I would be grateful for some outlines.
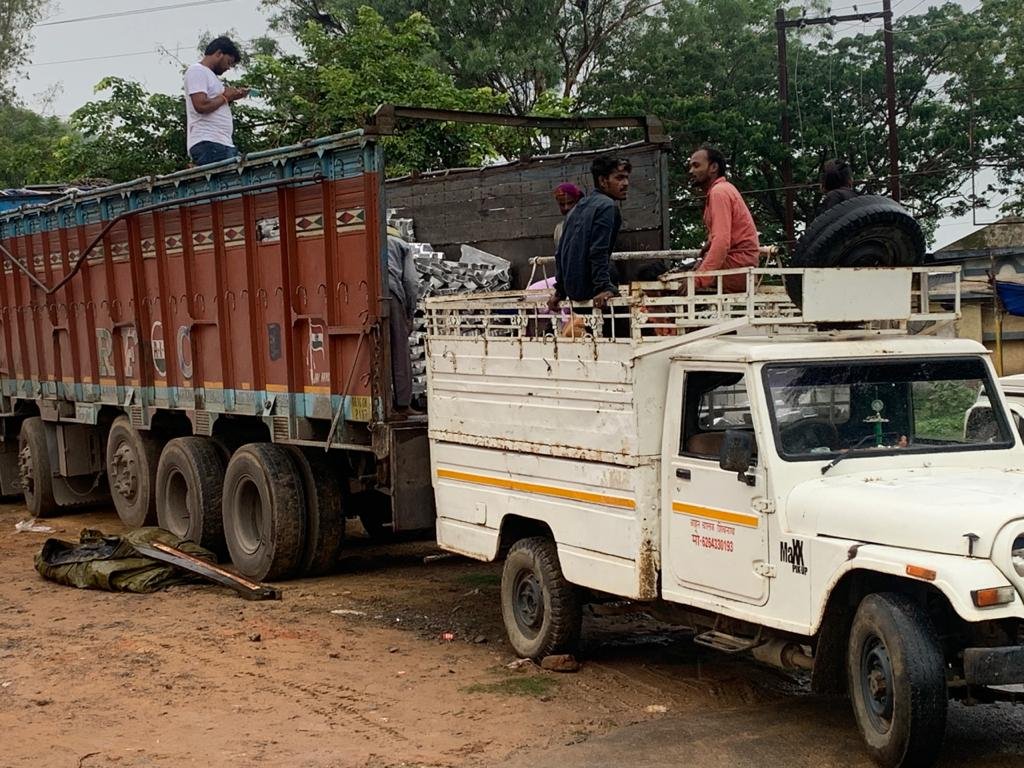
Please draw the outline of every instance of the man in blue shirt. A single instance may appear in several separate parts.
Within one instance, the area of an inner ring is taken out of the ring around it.
[[[619,294],[611,261],[611,256],[621,224],[621,214],[616,203],[625,199],[628,193],[631,164],[628,160],[601,156],[593,161],[591,168],[595,189],[575,206],[566,218],[555,256],[556,276],[554,292],[548,301],[549,309],[555,313],[561,301],[567,298],[575,302],[592,301],[597,308],[605,308],[609,299]]]

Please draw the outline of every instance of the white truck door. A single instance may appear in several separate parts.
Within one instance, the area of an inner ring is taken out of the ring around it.
[[[671,407],[664,440],[663,519],[667,520],[667,571],[673,585],[666,584],[666,593],[676,589],[693,589],[759,605],[767,602],[770,587],[767,575],[768,539],[766,512],[755,508],[755,500],[764,494],[764,475],[754,463],[744,478],[719,467],[720,449],[727,429],[753,430],[748,387],[742,367],[734,370],[689,370],[671,377],[669,398],[681,396],[681,412]]]

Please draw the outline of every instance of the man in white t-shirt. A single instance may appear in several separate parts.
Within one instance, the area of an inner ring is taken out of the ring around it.
[[[239,154],[233,143],[233,120],[229,104],[248,95],[248,89],[225,86],[219,77],[237,64],[240,56],[237,46],[227,37],[218,37],[209,43],[200,62],[189,66],[186,70],[184,80],[186,99],[187,129],[187,151],[195,165],[203,165],[235,157]]]

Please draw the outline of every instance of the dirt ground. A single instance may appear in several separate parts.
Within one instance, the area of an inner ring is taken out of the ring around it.
[[[506,667],[516,659],[504,637],[498,601],[499,566],[452,557],[424,563],[424,557],[437,552],[429,541],[373,546],[353,523],[346,557],[337,576],[283,583],[282,601],[252,603],[219,586],[186,586],[147,596],[83,591],[46,582],[33,569],[33,558],[48,534],[15,532],[15,523],[28,517],[22,506],[0,505],[0,763],[5,767],[280,766],[303,767],[490,766],[518,760],[647,720],[790,700],[807,692],[803,680],[696,648],[684,634],[632,615],[587,615],[583,669],[575,675]],[[119,532],[117,516],[105,510],[52,519],[58,537],[73,541],[84,526]]]

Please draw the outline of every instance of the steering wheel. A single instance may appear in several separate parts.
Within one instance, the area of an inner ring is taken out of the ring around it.
[[[785,452],[799,454],[808,453],[817,448],[826,448],[831,451],[838,446],[838,434],[834,425],[825,420],[818,417],[809,417],[785,426],[780,429],[780,441]]]

